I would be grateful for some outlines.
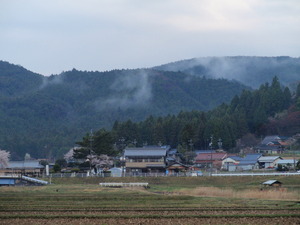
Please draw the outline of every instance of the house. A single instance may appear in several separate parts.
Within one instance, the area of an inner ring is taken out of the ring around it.
[[[259,169],[259,165],[258,160],[262,155],[263,154],[248,154],[243,157],[237,167],[237,170],[240,171],[247,171],[252,170]]]
[[[285,149],[288,145],[288,141],[287,141],[289,138],[276,135],[272,135],[274,136],[267,136],[262,140],[261,144],[256,147],[256,151],[257,153],[270,154],[279,154],[283,153]]]
[[[261,145],[256,147],[256,151],[257,153],[266,154],[282,154],[284,150],[283,150],[282,146],[278,146],[266,145]]]
[[[38,176],[42,174],[44,170],[44,166],[40,164],[38,160],[27,160],[23,161],[12,161],[8,162],[8,166],[6,168],[0,169],[0,173],[7,174],[18,174],[34,176]]]
[[[179,173],[180,172],[184,172],[188,170],[189,170],[189,166],[183,164],[178,162],[175,162],[175,163],[168,165],[167,168],[166,174],[170,175],[174,175]]]
[[[234,171],[236,170],[235,167],[236,166],[238,165],[241,159],[241,157],[237,156],[230,156],[226,158],[222,161],[222,169],[225,170],[230,171]]]
[[[280,141],[280,137],[276,135],[272,135],[274,136],[266,136],[261,142],[262,145],[280,145],[278,142],[279,139]]]
[[[262,183],[264,186],[280,187],[281,187],[282,184],[283,183],[277,180],[269,180]]]
[[[214,153],[206,153],[198,154],[195,159],[195,166],[199,168],[206,168],[204,169],[210,168],[214,168],[221,169],[222,165],[222,161],[227,157],[227,153],[224,152],[220,153],[216,152]]]
[[[140,173],[151,173],[149,172],[159,173],[157,172],[165,173],[167,164],[167,160],[168,153],[171,149],[170,146],[143,146],[145,147],[137,148],[126,148],[124,152],[124,153],[126,172],[131,173],[137,174]]]
[[[266,168],[264,169],[271,168],[275,168],[278,163],[277,162],[282,159],[281,157],[277,156],[263,156],[258,159],[259,167],[260,168]]]
[[[180,163],[181,162],[183,157],[181,153],[179,153],[177,149],[169,149],[171,150],[167,151],[167,156],[166,161],[167,165],[170,165],[175,163],[178,162]]]
[[[223,163],[222,168],[229,171],[247,171],[257,169],[259,168],[258,159],[263,155],[259,154],[246,154],[245,157],[234,156],[230,156],[223,160],[222,165]]]

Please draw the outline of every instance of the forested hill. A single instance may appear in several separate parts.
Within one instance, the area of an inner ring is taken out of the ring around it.
[[[262,85],[258,90],[252,91],[245,90],[240,96],[235,96],[229,104],[223,104],[208,112],[195,111],[187,112],[181,112],[177,116],[155,117],[150,116],[145,120],[139,123],[135,123],[128,121],[122,123],[116,122],[113,127],[113,132],[116,137],[121,137],[125,140],[126,144],[132,144],[134,139],[135,144],[141,146],[145,142],[152,146],[158,143],[167,144],[177,148],[183,152],[193,149],[207,149],[212,136],[213,148],[218,148],[218,139],[222,139],[223,147],[226,151],[237,152],[236,145],[252,147],[259,143],[256,137],[271,135],[292,136],[300,132],[300,84],[298,84],[296,93],[292,95],[287,87],[283,89],[280,84],[276,76],[271,83]]]
[[[30,93],[36,91],[42,84],[43,78],[44,77],[40,75],[32,72],[20,66],[15,65],[2,61],[0,61],[0,97],[15,97]]]
[[[297,84],[295,82],[299,81],[300,77],[300,58],[282,57],[255,57],[237,56],[235,57],[213,57],[197,58],[170,63],[156,67],[155,69],[170,71],[181,71],[185,73],[200,76],[205,76],[208,78],[223,78],[231,80],[235,80],[252,87],[253,88],[259,88],[260,85],[271,81],[274,76],[278,77],[282,85],[295,88]]]
[[[172,72],[149,69],[123,70],[116,70],[104,72],[92,72],[72,70],[48,77],[33,73],[20,66],[1,61],[0,62],[0,148],[10,151],[14,159],[22,159],[25,153],[29,153],[34,157],[52,157],[64,153],[86,134],[92,129],[96,130],[102,127],[110,128],[116,120],[122,121],[130,119],[134,121],[144,120],[148,115],[161,116],[169,114],[176,114],[181,111],[202,110],[206,111],[215,107],[224,102],[229,102],[236,94],[240,94],[247,87],[239,83],[221,79],[210,79],[193,76],[180,72]]]

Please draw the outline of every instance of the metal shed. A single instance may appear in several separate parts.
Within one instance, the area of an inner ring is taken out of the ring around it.
[[[0,186],[11,185],[15,185],[15,179],[11,178],[1,178],[0,181]]]
[[[283,183],[277,180],[269,180],[262,183],[264,186],[280,187],[282,184]]]

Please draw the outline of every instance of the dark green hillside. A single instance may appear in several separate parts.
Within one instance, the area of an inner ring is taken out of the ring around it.
[[[91,72],[72,70],[48,77],[35,74],[21,67],[6,63],[2,67],[0,84],[1,88],[0,105],[0,148],[5,149],[12,152],[13,158],[18,159],[22,158],[26,152],[35,157],[49,157],[63,154],[86,133],[92,129],[96,130],[103,127],[110,128],[116,120],[123,121],[127,120],[138,121],[145,119],[148,115],[161,116],[178,113],[182,111],[199,110],[207,111],[224,102],[229,102],[234,95],[241,93],[247,86],[221,79],[213,80],[192,76],[179,72],[168,72],[152,70],[116,70],[105,72]]]
[[[1,61],[0,62],[0,97],[4,96],[7,97],[12,97],[17,96],[28,93],[29,92],[36,91],[41,85],[43,81],[43,76],[39,75],[27,70],[24,68],[20,66],[14,65],[7,62]]]

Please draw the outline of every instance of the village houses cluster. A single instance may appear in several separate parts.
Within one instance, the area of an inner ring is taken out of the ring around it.
[[[213,172],[224,171],[237,172],[259,170],[275,170],[279,168],[295,169],[298,162],[298,160],[292,157],[285,158],[281,157],[289,143],[289,138],[277,136],[267,136],[261,143],[250,151],[242,154],[233,154],[225,152],[221,149],[215,150],[195,150],[192,165],[189,165],[182,163],[182,158],[180,153],[175,149],[171,149],[170,146],[146,146],[142,148],[126,148],[124,154],[126,172],[131,174],[148,173],[165,173],[169,175],[187,171],[208,171]]]
[[[120,171],[123,175],[132,176],[143,174],[153,174],[176,175],[188,172],[195,172],[202,175],[202,172],[218,172],[223,171],[236,172],[260,170],[291,170],[295,170],[298,160],[294,157],[282,157],[282,155],[290,144],[290,138],[275,136],[268,136],[263,139],[259,145],[238,154],[229,153],[221,149],[213,150],[194,150],[190,156],[189,164],[183,154],[178,152],[177,149],[173,149],[169,146],[157,146],[129,147],[125,148],[121,159],[121,168],[107,168],[112,172]],[[6,167],[0,167],[0,173],[11,173],[9,172],[28,174],[34,176],[39,176],[45,173],[45,167],[40,165],[38,160],[30,160],[21,161],[10,161]],[[95,173],[103,172],[103,167]]]

